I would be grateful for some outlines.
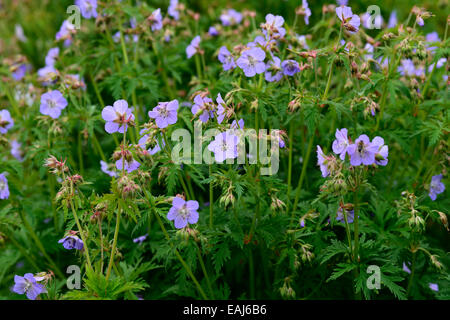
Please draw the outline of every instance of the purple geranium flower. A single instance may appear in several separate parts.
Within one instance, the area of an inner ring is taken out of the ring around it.
[[[226,105],[223,99],[222,98],[220,93],[218,93],[218,95],[216,99],[217,107],[216,113],[217,121],[220,125],[221,124],[225,116],[225,107]]]
[[[274,56],[272,56],[272,60],[271,60],[266,64],[265,79],[266,81],[271,82],[277,82],[281,80],[283,76],[283,73],[281,67],[281,61],[278,57]]]
[[[1,173],[0,176],[0,199],[4,200],[9,198],[10,193],[8,185],[8,181],[4,173]]]
[[[109,175],[111,177],[117,177],[117,172],[113,171],[111,167],[111,165],[106,162],[102,160],[100,160],[101,170],[105,173]]]
[[[429,283],[429,288],[434,291],[438,292],[439,291],[439,287],[438,284],[434,283]]]
[[[390,28],[394,28],[397,24],[398,23],[397,19],[397,15],[396,10],[393,10],[390,15],[387,27]]]
[[[445,188],[445,186],[441,181],[444,175],[440,174],[432,177],[430,185],[429,197],[435,202],[437,194],[444,192]]]
[[[300,68],[298,62],[294,60],[285,60],[281,63],[281,67],[283,70],[283,74],[289,76],[293,76],[295,73],[300,72]]]
[[[209,31],[208,29],[208,34],[211,36],[218,36],[219,34],[218,30],[213,26],[210,26]]]
[[[40,79],[38,80],[42,81],[42,85],[47,86],[51,84],[55,83],[57,77],[59,73],[58,72],[54,67],[55,66],[45,66],[37,71],[38,76]]]
[[[148,112],[149,117],[155,119],[156,125],[160,128],[166,128],[168,125],[177,123],[177,118],[178,100],[173,100],[169,102],[159,102],[157,106],[153,110]]]
[[[148,134],[144,134],[139,140],[138,144],[142,149],[146,149],[147,145],[147,144],[151,142],[150,137]],[[160,151],[161,149],[160,145],[158,140],[156,144],[153,148],[149,148],[149,149],[145,151],[147,152],[151,155],[153,155]],[[140,134],[141,134],[145,133],[146,129],[142,129],[140,132]],[[165,147],[165,142],[162,138],[162,147]]]
[[[347,152],[347,149],[350,144],[347,136],[348,132],[346,128],[341,129],[341,130],[337,129],[335,134],[336,140],[334,140],[332,146],[333,152],[339,155],[340,155],[341,160],[345,160],[345,156]]]
[[[53,90],[46,93],[41,96],[41,100],[40,111],[42,114],[47,115],[54,119],[59,118],[61,112],[68,104],[67,100],[64,97],[61,92],[57,90]]]
[[[179,13],[177,9],[178,5],[178,0],[170,0],[170,4],[168,8],[168,12],[169,16],[173,17],[175,20],[179,20]]]
[[[145,241],[148,235],[149,234],[144,234],[146,235],[143,235],[134,239],[133,240],[134,243],[137,243],[142,244],[143,241]]]
[[[82,16],[87,19],[93,18],[97,18],[97,10],[96,12],[97,6],[97,0],[76,0],[75,3],[80,9]]]
[[[360,18],[358,15],[354,15],[352,12],[351,8],[346,6],[340,6],[335,8],[335,10],[338,17],[342,22],[343,26],[351,33],[355,33],[359,30],[360,22]]]
[[[403,271],[404,271],[410,274],[411,272],[411,271],[408,267],[405,262],[403,262],[403,266],[402,267]]]
[[[221,63],[223,64],[223,67],[224,71],[231,70],[229,69],[234,69],[236,66],[235,62],[233,57],[229,51],[225,46],[222,46],[219,50],[218,58]]]
[[[376,29],[379,25],[380,29],[383,22],[383,18],[381,14],[376,15],[374,19],[371,19],[371,15],[370,14],[366,12],[361,17],[362,22],[363,26],[367,29],[372,29],[375,27]]]
[[[340,207],[337,212],[336,220],[340,222],[345,223],[345,218],[343,213],[343,209]],[[347,221],[349,224],[353,223],[354,219],[354,210],[346,210],[347,217]]]
[[[42,285],[37,282],[32,273],[26,273],[23,277],[21,276],[15,275],[14,280],[15,284],[13,288],[13,292],[20,294],[26,294],[27,298],[31,300],[35,300],[39,294],[47,292],[46,288]]]
[[[326,156],[324,154],[320,146],[318,144],[317,146],[317,155],[318,161],[317,163],[320,167],[320,169],[322,173],[322,177],[327,177],[329,174]]]
[[[235,159],[238,155],[237,147],[239,140],[238,136],[231,134],[227,132],[223,132],[216,135],[214,140],[208,145],[208,150],[215,153],[214,154],[216,162],[220,163],[227,159]]]
[[[244,119],[239,119],[237,123],[234,119],[230,126],[230,129],[238,130],[239,129],[244,129]]]
[[[191,109],[191,112],[195,115],[196,115],[201,112],[199,119],[204,123],[206,123],[209,119],[214,117],[214,114],[212,110],[213,102],[213,100],[208,97],[203,97],[199,94],[195,96],[194,100],[194,104]]]
[[[123,133],[127,130],[127,124],[130,120],[133,121],[134,119],[131,108],[128,108],[128,103],[124,100],[118,100],[114,102],[113,106],[107,106],[103,109],[102,114],[102,118],[106,121],[105,128],[106,132],[111,134],[116,132]]]
[[[69,235],[59,240],[58,243],[62,243],[64,248],[68,250],[74,249],[78,250],[82,250],[84,246],[83,241],[75,235]]]
[[[428,67],[428,72],[430,73],[432,72],[434,68],[438,68],[438,69],[445,65],[446,61],[447,63],[447,58],[440,58],[436,63],[432,64]]]
[[[193,200],[186,201],[179,197],[174,197],[172,202],[172,206],[167,215],[168,220],[174,220],[175,228],[180,229],[186,227],[188,223],[193,224],[197,223],[199,216],[197,211],[199,207],[199,203],[197,201]]]
[[[71,43],[72,37],[72,33],[75,33],[75,27],[73,24],[66,20],[64,20],[61,26],[59,31],[57,32],[55,37],[57,41],[62,40],[64,40],[64,44],[67,48]]]
[[[284,23],[284,18],[281,16],[275,16],[272,14],[267,14],[265,18],[266,19],[266,23],[261,26],[263,30],[264,35],[268,38],[271,39],[283,38],[286,32],[286,30],[282,27]]]
[[[11,155],[13,155],[17,160],[21,162],[24,159],[23,156],[21,149],[21,145],[18,141],[14,139],[15,140],[11,140],[10,146],[11,144]]]
[[[301,46],[306,49],[309,50],[309,47],[306,41],[306,36],[304,35],[299,35],[297,38],[298,41]]]
[[[129,173],[133,172],[133,171],[138,169],[140,167],[140,163],[137,161],[133,159],[130,160],[124,159],[124,156],[116,161],[116,166],[117,170],[125,170]]]
[[[358,166],[362,164],[367,165],[372,165],[375,161],[375,155],[378,151],[378,146],[371,143],[369,137],[366,135],[360,135],[356,140],[354,144],[352,144],[347,147],[347,151],[350,156],[350,164],[353,166]]]
[[[239,66],[244,72],[247,77],[252,77],[265,71],[265,63],[263,62],[265,58],[265,52],[259,48],[255,47],[250,49],[243,52],[241,56],[236,62],[237,66]]]
[[[29,70],[30,66],[26,64],[21,64],[17,66],[16,65],[13,72],[12,70],[12,76],[15,81],[19,81],[25,77],[27,71]]]
[[[383,166],[386,166],[388,162],[388,146],[384,144],[384,139],[378,136],[372,140],[372,145],[377,146],[378,150],[375,155],[375,164]]]
[[[227,10],[221,14],[220,19],[223,25],[224,26],[228,26],[238,24],[241,22],[242,18],[242,14],[233,9],[229,9]]]
[[[56,47],[49,49],[49,50],[45,59],[46,66],[54,66],[55,63],[57,58],[58,58],[59,52],[60,54],[60,49],[57,47]]]
[[[302,0],[302,5],[304,12],[304,20],[306,25],[309,25],[309,18],[311,15],[311,9],[310,11],[309,6],[307,0]]]
[[[149,18],[148,17],[148,21],[150,21],[151,26],[151,30],[154,31],[162,29],[163,25],[162,22],[162,17],[160,8],[156,9],[158,10],[153,11]]]
[[[199,51],[199,45],[201,41],[201,40],[200,36],[196,36],[191,42],[186,49],[187,58],[189,59],[195,54]]]
[[[13,127],[14,123],[9,111],[5,109],[1,110],[0,111],[0,134],[6,134],[9,129]]]

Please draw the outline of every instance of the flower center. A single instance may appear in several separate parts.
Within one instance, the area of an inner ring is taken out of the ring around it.
[[[249,55],[248,58],[248,62],[250,66],[254,66],[256,62],[256,59],[253,57]]]
[[[161,117],[167,117],[169,112],[168,111],[166,108],[167,107],[161,107],[158,111]]]
[[[186,206],[187,205],[183,205],[183,207],[178,211],[179,215],[183,217],[184,218],[186,218],[188,216],[189,212]]]

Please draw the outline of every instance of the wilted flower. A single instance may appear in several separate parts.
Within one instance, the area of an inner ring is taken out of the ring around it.
[[[235,63],[244,71],[244,74],[248,77],[252,77],[265,71],[265,63],[263,62],[265,58],[265,53],[262,49],[254,47],[250,49],[243,52],[241,56]]]
[[[106,121],[105,128],[106,132],[111,134],[116,132],[123,133],[127,130],[128,123],[134,120],[134,116],[131,109],[132,108],[128,108],[128,103],[124,100],[118,100],[114,102],[113,106],[106,106],[102,111],[102,118]]]
[[[445,189],[445,185],[441,182],[443,175],[441,174],[433,176],[432,177],[430,185],[429,195],[430,197],[433,201],[436,200],[437,194],[443,193]]]
[[[75,235],[70,234],[72,235],[68,235],[58,241],[58,243],[62,243],[64,248],[68,250],[74,249],[78,250],[82,250],[84,246],[83,241]]]
[[[208,150],[214,152],[215,160],[220,163],[227,159],[235,159],[238,155],[237,147],[239,140],[238,136],[231,134],[227,132],[223,132],[216,135],[214,140],[208,145]]]
[[[20,294],[26,294],[27,298],[31,300],[35,300],[39,294],[47,292],[46,288],[42,285],[38,283],[32,273],[26,273],[23,277],[21,276],[15,275],[14,280],[15,284],[13,288],[13,292]]]
[[[4,173],[0,173],[0,199],[4,200],[9,198],[10,192],[9,190],[8,181]]]
[[[172,206],[167,215],[167,220],[174,220],[175,228],[180,229],[186,227],[188,223],[193,224],[197,223],[199,216],[197,211],[199,207],[199,203],[197,201],[193,200],[186,201],[179,196],[174,197],[172,202]]]
[[[14,123],[9,111],[5,109],[1,110],[0,111],[0,134],[6,134],[9,129],[13,127]]]
[[[64,97],[61,92],[57,90],[53,90],[46,93],[41,96],[41,100],[40,111],[42,114],[47,115],[54,119],[59,118],[61,112],[68,104],[67,100]]]
[[[352,9],[350,7],[344,6],[340,6],[335,8],[335,10],[338,17],[342,22],[343,26],[351,33],[355,33],[359,30],[360,22],[360,17],[357,15],[352,13]]]
[[[153,110],[148,112],[149,117],[155,119],[156,125],[162,129],[166,127],[171,124],[176,124],[177,120],[178,100],[173,100],[169,102],[159,102],[157,106]]]

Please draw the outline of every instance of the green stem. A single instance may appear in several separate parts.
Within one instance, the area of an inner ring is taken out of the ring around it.
[[[416,253],[417,252],[414,252],[412,253],[412,257],[411,274],[408,283],[407,289],[406,296],[409,297],[411,288],[412,288],[413,279],[415,272]]]
[[[210,181],[209,188],[209,199],[210,203],[209,208],[210,210],[209,225],[211,229],[213,226],[213,190],[213,186],[211,182]],[[212,165],[209,165],[209,178],[213,177],[212,176]]]
[[[93,270],[91,262],[88,246],[88,244],[84,235],[84,233],[79,220],[75,209],[73,203],[73,202],[71,199],[69,200],[71,208],[73,214],[81,237],[84,244],[84,249],[88,266],[89,267],[92,272]]]
[[[198,244],[197,245],[198,248],[197,253],[202,270],[206,280],[211,297],[214,299],[214,292],[212,288],[211,284],[206,268],[201,254],[201,250]]]
[[[314,130],[316,129],[313,129],[308,143],[308,147],[305,158],[303,164],[301,173],[296,191],[296,194],[293,207],[292,206],[291,217],[291,225],[293,220],[295,211],[297,207],[300,195],[300,193],[305,176],[307,167],[312,149],[312,148],[314,141]]]
[[[120,225],[120,218],[122,209],[120,205],[119,204],[119,208],[117,216],[115,230],[114,234],[112,250],[111,252],[110,259],[107,270],[106,277],[106,281],[108,281],[110,275],[111,269],[114,263],[114,258],[117,245],[117,242]]]
[[[179,253],[170,240],[170,237],[166,230],[162,221],[160,217],[155,208],[155,204],[154,201],[153,196],[146,191],[144,189],[144,192],[146,195],[149,202],[150,207],[160,226],[163,232],[166,239],[174,250],[175,253],[178,259],[189,275],[193,281],[197,289],[204,300],[208,300],[207,296],[189,267]]]
[[[49,263],[49,264],[54,270],[57,275],[62,279],[66,278],[65,277],[58,267],[56,265],[49,255],[47,253],[45,249],[40,240],[34,231],[32,227],[28,221],[25,215],[21,209],[19,209],[19,214],[25,227],[35,242],[36,245],[42,253]]]
[[[255,285],[254,268],[253,255],[250,247],[249,250],[249,272],[250,290],[250,299],[255,299]]]
[[[293,126],[294,121],[292,120],[291,120],[289,128],[289,149],[288,170],[287,193],[286,212],[289,212],[290,200],[291,187],[292,177],[291,178],[292,172],[292,164],[293,144],[293,138],[294,124]]]

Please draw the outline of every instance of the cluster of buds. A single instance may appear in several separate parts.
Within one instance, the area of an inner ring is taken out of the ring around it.
[[[446,214],[442,212],[438,211],[436,211],[438,214],[440,218],[440,220],[448,232],[449,230],[450,232],[448,224],[448,220]]]
[[[304,263],[309,262],[311,262],[314,257],[314,253],[310,250],[312,249],[312,245],[308,244],[302,244],[301,247],[301,256],[302,260]]]
[[[35,280],[40,283],[46,286],[49,281],[53,278],[54,278],[54,273],[50,270],[47,272],[41,272],[34,275]]]
[[[416,14],[416,21],[415,21],[419,26],[423,26],[424,24],[424,19],[427,19],[433,16],[431,12],[425,11],[425,9],[424,8],[420,8],[416,6],[414,6],[411,11],[415,16]]]
[[[230,184],[225,193],[222,197],[221,197],[219,202],[225,206],[223,207],[227,207],[229,204],[234,205],[235,200],[235,196],[233,194],[233,190],[234,188],[231,183]]]
[[[131,179],[126,175],[123,176],[118,179],[117,184],[117,185],[119,193],[125,198],[131,196],[133,196],[136,192],[140,191],[140,187]]]
[[[398,209],[398,214],[409,214],[410,216],[408,220],[408,224],[413,231],[421,232],[425,227],[425,220],[421,217],[420,213],[416,208],[417,204],[416,203],[416,197],[414,194],[407,191],[403,191],[402,194],[402,199],[399,201],[395,201]]]
[[[283,30],[278,29],[278,28],[275,24],[275,20],[277,19],[273,19],[272,22],[261,23],[260,25],[261,29],[266,30],[267,34],[267,38],[271,39],[275,39],[275,40],[280,38],[282,33],[283,33]]]
[[[69,168],[65,165],[66,160],[62,161],[58,161],[56,157],[52,155],[50,157],[45,160],[44,166],[49,168],[51,173],[58,175],[61,175],[69,171]]]
[[[400,50],[400,51],[405,58],[410,59],[414,57],[413,46],[410,42],[411,40],[408,38],[406,38],[402,40],[398,46]]]
[[[379,104],[374,101],[372,96],[370,95],[368,96],[366,96],[359,98],[362,103],[366,106],[363,112],[365,119],[370,114],[371,116],[375,116],[377,110],[380,110],[380,108]]]
[[[97,204],[91,216],[90,217],[90,222],[92,223],[96,223],[97,221],[101,221],[101,220],[106,214],[107,208],[107,204],[106,202],[102,202],[98,204]]]
[[[335,13],[336,5],[330,4],[328,5],[323,5],[322,8],[322,12],[324,15],[328,13]]]
[[[116,161],[122,159],[124,159],[124,161],[129,162],[133,161],[133,157],[132,153],[128,150],[123,148],[123,146],[122,145],[122,150],[115,151],[113,154],[112,158]]]
[[[75,90],[80,88],[85,89],[86,87],[85,83],[81,80],[79,76],[77,75],[76,75],[69,74],[64,76],[63,81],[66,86],[67,87]]]
[[[282,297],[288,299],[294,299],[296,294],[292,287],[290,285],[291,281],[292,281],[290,277],[286,277],[283,285],[279,290]]]
[[[430,260],[433,265],[438,269],[442,269],[443,265],[442,264],[438,259],[438,256],[436,255],[430,255]]]
[[[182,241],[186,244],[188,243],[190,237],[191,238],[192,237],[196,243],[200,241],[199,234],[198,230],[190,228],[188,225],[187,227],[177,230],[176,235],[176,237]]]
[[[277,197],[276,192],[280,191],[276,189],[270,189],[269,192],[271,199],[271,203],[270,208],[275,211],[276,210],[282,210],[282,208],[286,206],[284,202]]]

